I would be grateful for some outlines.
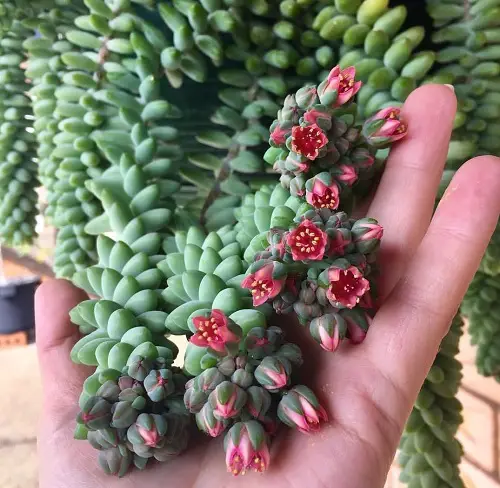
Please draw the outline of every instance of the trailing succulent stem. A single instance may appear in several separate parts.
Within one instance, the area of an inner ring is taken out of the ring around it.
[[[401,441],[399,461],[403,469],[399,479],[410,486],[463,488],[464,484],[460,478],[459,466],[463,452],[461,444],[455,437],[459,426],[463,420],[461,412],[462,406],[456,396],[462,376],[461,365],[457,359],[459,341],[463,331],[463,320],[458,315],[453,321],[450,330],[443,340],[439,351],[417,399],[416,404],[409,418]]]

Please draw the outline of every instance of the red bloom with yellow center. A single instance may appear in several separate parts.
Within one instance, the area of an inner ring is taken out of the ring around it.
[[[339,190],[337,184],[333,181],[329,185],[324,183],[320,178],[316,177],[310,189],[307,189],[309,185],[306,186],[306,199],[308,203],[316,208],[326,208],[332,210],[337,209],[339,205]]]
[[[190,338],[190,342],[199,347],[208,347],[218,352],[224,352],[226,343],[234,343],[240,340],[239,336],[232,332],[228,327],[228,319],[221,310],[213,309],[211,313],[210,317],[200,316],[194,317],[192,320],[197,332]]]
[[[319,150],[325,146],[328,142],[328,139],[320,127],[316,124],[313,124],[306,127],[298,126],[293,127],[292,132],[292,142],[291,147],[293,151],[306,157],[310,160],[315,160],[319,154]]]
[[[287,244],[291,250],[293,260],[297,261],[308,260],[320,260],[323,258],[328,239],[326,233],[318,227],[311,221],[306,219],[302,221],[298,227],[295,230],[291,231],[287,237]]]
[[[263,304],[270,299],[276,297],[281,292],[286,280],[286,276],[282,279],[277,279],[273,278],[273,274],[274,266],[272,262],[269,262],[257,271],[247,276],[241,284],[242,288],[250,289],[252,294],[253,302],[253,306],[258,306]]]
[[[361,272],[356,266],[351,266],[345,270],[335,267],[329,268],[327,274],[329,282],[327,293],[328,300],[335,306],[340,305],[349,309],[353,308],[359,303],[362,296],[369,290],[370,286],[369,281],[363,277]]]

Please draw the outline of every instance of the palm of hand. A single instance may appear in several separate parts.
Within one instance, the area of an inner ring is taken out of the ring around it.
[[[68,322],[67,313],[83,296],[66,282],[52,282],[43,286],[37,296],[37,334],[44,389],[44,410],[39,440],[41,488],[139,486],[206,487],[236,486],[309,487],[337,486],[343,488],[382,487],[407,416],[444,335],[472,276],[497,222],[500,210],[500,161],[490,157],[475,158],[458,172],[429,226],[429,222],[450,136],[456,101],[451,91],[445,87],[427,86],[416,91],[405,104],[404,112],[410,127],[410,136],[393,151],[381,183],[368,212],[385,226],[385,234],[380,255],[383,276],[379,287],[381,306],[364,343],[358,346],[347,345],[334,354],[322,353],[309,336],[286,317],[280,323],[292,341],[299,343],[304,353],[303,382],[314,388],[331,418],[318,434],[307,436],[284,428],[273,441],[271,467],[265,475],[233,478],[226,473],[220,439],[208,440],[200,436],[187,453],[167,464],[159,464],[142,472],[135,471],[120,480],[104,475],[97,466],[95,450],[87,444],[72,439],[77,399],[86,371],[69,363],[69,351],[77,337]]]

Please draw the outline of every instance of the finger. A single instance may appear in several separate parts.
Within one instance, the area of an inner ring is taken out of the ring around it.
[[[73,346],[80,337],[78,330],[70,321],[69,312],[76,305],[87,297],[82,291],[74,287],[70,282],[63,280],[46,281],[38,288],[35,298],[36,340],[42,379],[45,405],[49,410],[53,405],[56,409],[64,405],[74,405],[80,393],[83,381],[90,373],[89,368],[78,366],[71,362],[69,355]]]
[[[379,263],[382,270],[379,291],[381,300],[387,295],[396,283],[424,236],[431,218],[435,199],[446,157],[456,109],[456,97],[451,89],[442,85],[426,85],[413,92],[405,103],[402,113],[408,124],[409,129],[407,137],[392,149],[386,168],[374,199],[367,215],[378,219],[385,229],[379,256]]]
[[[500,159],[485,156],[469,161],[459,170],[453,179],[438,208],[427,233],[404,275],[376,316],[373,325],[373,333],[368,335],[365,352],[376,366],[399,390],[409,402],[413,402],[436,355],[440,342],[447,331],[471,280],[474,275],[498,221],[500,210]],[[390,400],[387,396],[382,402]]]

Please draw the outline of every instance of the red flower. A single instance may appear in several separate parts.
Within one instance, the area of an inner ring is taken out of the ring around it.
[[[328,268],[328,274],[329,286],[327,292],[327,297],[333,305],[339,304],[350,309],[356,306],[362,296],[369,290],[370,286],[369,282],[363,276],[359,269],[354,266],[351,266],[345,270],[335,267]]]
[[[273,279],[273,273],[274,267],[272,262],[269,262],[253,274],[248,275],[241,284],[242,288],[250,289],[252,294],[253,301],[253,305],[257,306],[261,305],[270,299],[276,297],[281,292],[286,280],[286,276],[282,279]]]
[[[318,125],[314,124],[306,127],[298,126],[293,127],[292,132],[292,149],[293,151],[306,157],[311,160],[314,160],[318,157],[319,151],[322,148],[328,143],[328,139],[322,130]]]
[[[193,318],[193,323],[197,331],[190,339],[190,342],[199,347],[208,347],[218,352],[224,352],[226,343],[230,343],[239,342],[240,338],[228,328],[228,319],[221,310],[214,309],[211,312],[211,317],[199,316]]]
[[[325,249],[328,241],[326,233],[319,228],[311,221],[306,219],[302,221],[296,229],[290,232],[287,238],[287,244],[291,249],[293,261],[310,260],[321,260],[325,253]]]
[[[337,175],[338,181],[339,180],[345,183],[349,186],[351,186],[356,182],[358,178],[357,173],[354,167],[353,166],[345,165],[340,165],[339,168],[342,172],[343,173],[338,176]]]
[[[337,185],[334,181],[329,185],[325,184],[321,179],[316,177],[312,186],[311,190],[308,190],[306,185],[306,199],[309,204],[317,208],[326,208],[332,210],[338,209],[339,203],[339,190]]]

